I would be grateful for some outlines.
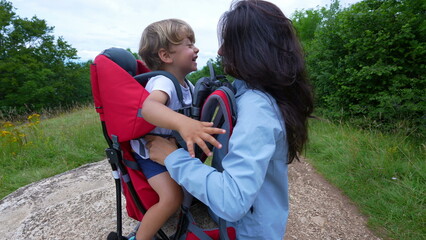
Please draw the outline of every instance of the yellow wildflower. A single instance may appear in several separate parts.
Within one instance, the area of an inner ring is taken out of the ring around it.
[[[33,114],[27,117],[29,118],[26,119],[31,120],[33,118],[37,118],[37,120],[40,116],[41,115],[36,113],[34,114]]]
[[[8,127],[12,127],[15,125],[11,124],[13,123],[8,121],[4,123],[3,122],[3,127],[7,128]]]
[[[13,134],[9,131],[3,131],[5,130],[1,131],[1,136],[5,136]]]

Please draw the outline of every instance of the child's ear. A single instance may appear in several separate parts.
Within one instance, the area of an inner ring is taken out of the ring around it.
[[[159,56],[162,62],[167,63],[172,63],[173,61],[173,60],[170,55],[170,54],[166,49],[162,48],[158,51],[158,56]]]

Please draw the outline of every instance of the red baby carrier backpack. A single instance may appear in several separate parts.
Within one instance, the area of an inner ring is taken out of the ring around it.
[[[150,71],[140,60],[136,60],[132,53],[120,48],[108,48],[98,55],[91,66],[91,81],[93,98],[95,107],[100,117],[104,136],[109,146],[106,150],[106,154],[113,171],[116,187],[117,219],[117,232],[111,232],[107,239],[128,239],[122,235],[121,193],[125,196],[127,214],[132,218],[140,221],[148,208],[158,202],[158,196],[148,183],[145,177],[131,154],[130,140],[142,137],[153,130],[155,126],[147,122],[141,114],[142,104],[150,93],[144,88],[151,77],[159,75],[163,75],[172,80],[175,85],[178,97],[184,107],[182,93],[177,79],[170,73],[163,71]],[[209,146],[213,152],[218,151],[227,152],[227,141],[232,133],[232,128],[236,121],[235,99],[233,89],[223,76],[216,76],[210,62],[210,77],[201,78],[195,85],[193,92],[193,102],[191,106],[186,106],[178,111],[184,114],[201,121],[212,121],[216,127],[227,129],[226,134],[220,136],[223,148],[219,150]],[[186,193],[176,233],[168,237],[161,229],[157,234],[157,239],[174,239],[178,240],[191,239],[211,240],[215,239],[219,240],[235,239],[235,229],[227,227],[222,219],[218,229],[204,230],[196,226],[189,211],[193,197]],[[196,156],[203,161],[207,158],[200,149],[196,147]],[[187,146],[176,132],[174,135],[182,147]]]

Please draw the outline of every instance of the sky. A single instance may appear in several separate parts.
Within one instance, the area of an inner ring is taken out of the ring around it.
[[[203,67],[209,59],[216,59],[218,46],[217,24],[222,14],[229,9],[232,0],[108,0],[11,0],[15,13],[20,17],[29,19],[35,16],[40,19],[46,20],[48,26],[54,27],[53,36],[62,36],[66,42],[78,51],[78,55],[82,61],[93,60],[102,50],[112,47],[130,48],[133,52],[137,52],[141,34],[145,27],[153,22],[168,18],[179,18],[190,24],[195,32],[196,40],[195,44],[200,50],[197,61],[199,70]],[[330,4],[332,0],[269,0],[280,8],[289,19],[296,10],[316,9]],[[340,3],[344,8],[361,0],[340,0]]]

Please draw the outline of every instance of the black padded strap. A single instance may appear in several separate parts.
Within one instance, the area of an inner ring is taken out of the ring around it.
[[[181,90],[180,84],[176,77],[170,73],[166,71],[151,71],[153,72],[149,72],[137,75],[134,78],[143,86],[145,86],[148,80],[153,77],[155,76],[162,75],[170,79],[173,83],[175,87],[177,94],[177,96],[182,106],[184,106],[182,88]]]
[[[219,219],[219,228],[220,236],[220,240],[229,240],[229,238],[227,230],[226,221],[224,219],[220,218]]]
[[[201,240],[214,240],[204,232],[203,229],[193,223],[195,223],[195,221],[190,211],[186,211],[185,213],[185,217],[187,218],[189,224],[188,225],[187,229],[188,231],[186,232],[191,232]],[[180,236],[179,240],[185,240],[187,236],[187,233]]]
[[[225,93],[228,97],[228,99],[231,109],[232,118],[234,122],[231,124],[235,124],[237,113],[236,105],[235,94],[233,90],[228,87],[224,86],[223,86],[219,88],[219,89],[225,92]]]
[[[137,162],[125,159],[123,159],[124,165],[134,170],[141,171],[141,169]]]
[[[203,230],[192,222],[188,225],[188,230],[198,237],[201,240],[212,240]]]

